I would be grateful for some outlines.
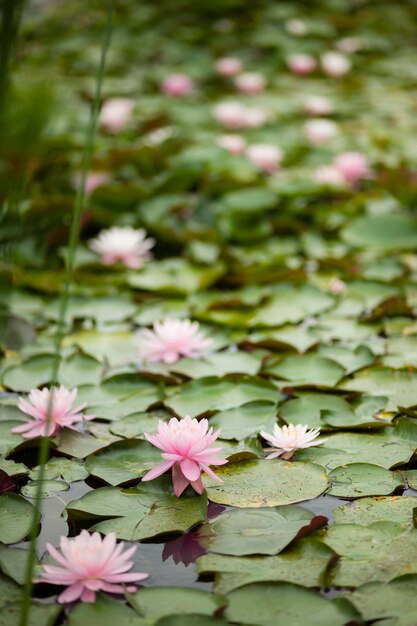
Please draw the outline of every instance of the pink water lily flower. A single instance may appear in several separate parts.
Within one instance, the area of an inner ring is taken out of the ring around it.
[[[323,54],[320,59],[322,68],[325,73],[329,76],[338,78],[344,76],[350,71],[351,67],[351,62],[346,56],[339,52],[334,51],[330,51]]]
[[[119,262],[127,267],[135,269],[141,268],[147,260],[151,258],[149,251],[154,245],[155,241],[150,238],[146,238],[146,231],[143,229],[136,229],[129,226],[125,227],[114,227],[101,231],[97,237],[90,241],[90,248],[101,256],[101,260],[104,265],[111,265]]]
[[[333,106],[330,100],[324,96],[316,95],[311,95],[305,100],[304,104],[304,108],[306,112],[310,115],[317,116],[324,116],[332,114],[334,110]]]
[[[235,134],[227,134],[221,136],[217,138],[217,144],[226,150],[230,153],[234,155],[240,155],[245,151],[246,147],[246,140],[241,135]]]
[[[369,166],[367,158],[363,153],[352,151],[342,153],[335,157],[333,164],[334,166],[339,172],[345,182],[352,185],[361,179],[371,176],[371,172]]]
[[[340,171],[333,165],[325,165],[317,168],[313,175],[314,180],[319,184],[324,186],[335,187],[345,187],[345,180]]]
[[[148,481],[156,478],[172,468],[172,476],[175,496],[179,497],[190,483],[196,492],[201,494],[204,489],[201,477],[202,470],[213,479],[220,483],[224,482],[208,466],[213,465],[222,465],[228,463],[226,458],[215,456],[222,450],[222,446],[212,448],[210,447],[219,436],[221,431],[213,432],[213,428],[208,429],[208,419],[199,420],[187,416],[183,419],[172,418],[168,423],[159,420],[157,434],[153,435],[145,433],[147,440],[162,451],[161,455],[164,460],[147,473],[141,480]]]
[[[319,119],[312,119],[306,122],[303,127],[304,134],[309,142],[313,145],[317,146],[326,144],[338,134],[338,126],[331,120],[317,118]]]
[[[233,101],[229,101],[220,103],[214,107],[213,112],[214,117],[220,124],[229,129],[248,128],[254,128],[262,126],[266,122],[267,118],[266,112],[257,107],[248,107],[239,102]]]
[[[255,95],[264,92],[266,82],[265,78],[262,74],[254,72],[247,72],[241,74],[235,78],[235,85],[239,91],[248,95]]]
[[[212,343],[211,339],[205,336],[204,332],[200,330],[200,326],[197,321],[174,319],[166,319],[166,320],[154,322],[152,330],[146,329],[139,331],[138,336],[139,344],[138,348],[140,357],[145,361],[152,362],[163,362],[169,364],[176,363],[181,357],[194,358],[200,358],[204,350],[210,347]]]
[[[307,75],[314,71],[317,64],[315,60],[311,55],[305,54],[295,54],[287,57],[287,64],[289,68],[294,74],[303,75]]]
[[[60,387],[56,387],[31,390],[27,400],[20,398],[18,404],[18,408],[23,412],[29,415],[32,419],[24,424],[14,427],[11,432],[21,433],[23,437],[28,439],[43,436],[55,436],[62,428],[66,427],[77,431],[77,426],[84,421],[93,419],[95,417],[83,414],[82,410],[86,407],[86,402],[74,408],[72,408],[77,396],[77,389],[70,390],[62,385]]]
[[[271,453],[265,458],[272,459],[280,456],[284,459],[290,459],[296,450],[319,445],[327,440],[325,439],[317,441],[316,440],[320,433],[320,428],[309,430],[307,425],[298,424],[295,426],[292,424],[280,427],[275,423],[272,434],[261,431],[261,436],[273,446],[270,448],[266,448],[266,452]]]
[[[308,29],[306,23],[302,20],[297,18],[293,18],[285,21],[285,28],[288,33],[294,36],[303,36],[308,33]]]
[[[233,57],[224,57],[217,60],[215,66],[218,74],[222,76],[229,77],[235,76],[241,72],[242,68],[242,64],[239,58]]]
[[[99,121],[102,127],[111,132],[117,132],[123,130],[128,124],[131,118],[134,106],[134,100],[127,98],[111,98],[104,103],[101,109]]]
[[[58,596],[58,602],[64,604],[80,600],[87,603],[94,603],[96,599],[96,592],[101,591],[119,594],[124,594],[124,583],[136,583],[148,577],[148,573],[140,573],[128,572],[134,563],[129,560],[136,550],[136,545],[124,551],[124,541],[117,545],[115,533],[109,533],[103,539],[97,531],[92,534],[83,529],[80,534],[74,538],[61,537],[60,542],[61,554],[51,544],[47,543],[47,548],[50,554],[62,567],[51,565],[43,565],[41,577],[34,581],[58,585],[62,585],[68,588]],[[125,590],[130,592],[136,591],[136,586],[128,585]]]
[[[276,146],[269,144],[253,144],[246,149],[246,154],[250,161],[260,169],[268,173],[273,173],[279,169],[283,156],[282,150]]]
[[[175,73],[166,77],[163,81],[161,85],[161,91],[166,94],[173,97],[180,97],[185,96],[191,94],[194,90],[194,83],[190,76],[182,73]]]

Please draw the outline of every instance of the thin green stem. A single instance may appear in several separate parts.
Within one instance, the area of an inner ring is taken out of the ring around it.
[[[61,355],[61,347],[66,328],[66,315],[73,276],[75,254],[79,236],[80,221],[85,203],[85,186],[87,174],[89,170],[97,125],[101,95],[101,90],[105,72],[107,54],[110,44],[113,27],[113,18],[115,6],[115,0],[109,0],[108,5],[107,22],[104,30],[99,67],[97,75],[96,88],[91,110],[90,120],[88,125],[81,166],[81,177],[75,200],[69,236],[68,253],[65,270],[64,285],[60,301],[59,313],[54,344],[54,356],[51,380],[53,384],[57,384]],[[45,475],[45,467],[49,454],[50,441],[48,437],[42,437],[39,450],[37,484],[30,536],[30,542],[26,567],[24,591],[21,605],[20,626],[27,626],[29,617],[32,591],[38,529],[38,521],[42,506],[42,487]],[[54,395],[51,392],[46,423],[50,422]]]

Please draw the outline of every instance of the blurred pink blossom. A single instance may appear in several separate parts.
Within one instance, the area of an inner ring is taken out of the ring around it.
[[[253,128],[261,126],[266,122],[267,118],[265,111],[256,107],[248,107],[241,103],[236,101],[230,101],[226,102],[220,103],[214,107],[213,114],[216,120],[222,125],[227,128],[233,129],[244,128]]]
[[[219,75],[227,77],[231,77],[239,74],[242,70],[242,64],[239,58],[233,57],[224,57],[217,60],[215,66],[217,71]]]
[[[101,256],[101,262],[105,265],[111,265],[119,262],[130,268],[135,269],[141,268],[147,260],[151,259],[150,250],[156,242],[150,238],[146,238],[146,231],[143,229],[134,229],[129,226],[124,227],[113,227],[100,231],[99,235],[94,239],[90,241],[90,248]]]
[[[311,95],[305,100],[304,104],[304,108],[306,112],[310,115],[317,116],[326,116],[332,114],[334,110],[332,104],[329,99],[323,96],[317,95]]]
[[[106,101],[101,108],[99,120],[102,127],[111,132],[117,132],[123,130],[128,124],[131,118],[135,102],[129,98],[113,98]]]
[[[308,31],[306,23],[302,19],[293,18],[285,21],[285,28],[288,33],[295,36],[304,36]]]
[[[325,53],[321,57],[321,66],[323,70],[328,76],[335,77],[341,77],[345,75],[350,71],[351,67],[351,63],[349,59],[344,55],[339,52],[334,51],[330,51]]]
[[[72,408],[77,396],[77,389],[69,390],[62,385],[59,387],[36,389],[31,390],[27,400],[20,398],[18,404],[18,408],[23,412],[29,415],[32,419],[24,424],[14,427],[11,432],[21,433],[24,438],[33,438],[41,436],[55,436],[62,428],[66,427],[77,431],[77,426],[85,420],[91,420],[95,416],[89,416],[81,413],[87,404],[84,403],[74,408]]]
[[[235,85],[239,91],[248,95],[255,95],[263,92],[265,88],[266,83],[265,78],[262,74],[254,72],[247,72],[242,74],[241,74],[235,78]]]
[[[235,134],[227,134],[221,136],[217,138],[217,144],[232,154],[236,155],[240,155],[245,151],[246,147],[246,141],[241,135]]]
[[[106,172],[88,172],[86,177],[85,186],[85,192],[87,196],[91,194],[95,189],[108,183],[111,179],[110,173]],[[73,180],[74,182],[74,186],[77,190],[79,188],[81,181],[81,177],[80,173],[76,173]]]
[[[176,319],[168,319],[161,321],[155,321],[152,330],[147,329],[143,329],[138,332],[138,348],[140,358],[148,362],[163,362],[169,364],[176,363],[181,357],[192,358],[200,358],[204,350],[212,345],[212,340],[201,331],[199,323],[195,321]]]
[[[362,39],[358,37],[352,37],[345,37],[341,39],[336,43],[336,47],[342,52],[346,54],[351,54],[356,52],[360,50],[364,47],[364,43]]]
[[[355,151],[340,153],[334,160],[333,164],[339,172],[345,182],[351,185],[355,184],[359,180],[370,176],[371,172],[369,168],[367,157],[363,154]]]
[[[247,147],[246,154],[250,161],[259,168],[266,172],[271,173],[276,171],[279,169],[283,156],[282,151],[276,146],[269,144],[254,144]]]
[[[315,70],[317,64],[315,60],[311,55],[305,54],[295,54],[287,57],[287,64],[290,70],[294,73],[300,75],[305,75],[309,74]]]
[[[342,280],[336,277],[333,277],[330,282],[329,286],[329,290],[332,294],[337,295],[339,295],[345,291],[346,287],[346,283]]]
[[[327,143],[338,134],[338,127],[333,121],[325,119],[312,119],[304,124],[303,129],[305,135],[310,143],[314,145],[323,145]]]
[[[61,553],[57,551],[55,547],[48,543],[47,548],[50,554],[61,566],[45,564],[42,569],[40,578],[34,581],[67,587],[58,597],[58,602],[64,604],[80,600],[87,603],[94,603],[96,599],[96,592],[101,591],[119,594],[125,594],[125,583],[136,583],[148,577],[148,573],[140,573],[128,572],[134,563],[129,560],[136,550],[136,545],[124,551],[124,542],[116,544],[116,533],[109,533],[103,539],[97,531],[92,534],[83,529],[80,534],[73,538],[61,537],[60,543]],[[127,591],[132,592],[136,591],[136,587],[131,585],[126,587]]]
[[[216,456],[221,450],[222,446],[212,448],[210,447],[220,435],[220,430],[213,432],[212,428],[208,429],[208,419],[199,420],[187,416],[183,419],[171,418],[168,423],[159,420],[157,435],[144,434],[150,443],[162,451],[161,455],[164,460],[142,477],[142,481],[152,480],[172,468],[172,476],[175,496],[179,497],[190,483],[197,493],[201,494],[204,489],[201,477],[202,470],[218,483],[224,482],[208,466],[213,465],[222,465],[228,462],[226,458]]]
[[[344,178],[338,169],[333,165],[326,165],[320,167],[316,169],[314,173],[314,177],[315,181],[321,185],[325,186],[338,187],[343,187],[345,184]]]
[[[191,94],[194,90],[194,83],[190,76],[182,73],[176,73],[168,76],[162,81],[161,88],[162,92],[170,96],[178,97],[185,96]]]

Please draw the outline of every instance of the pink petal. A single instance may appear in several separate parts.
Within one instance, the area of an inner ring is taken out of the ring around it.
[[[163,462],[157,465],[143,476],[142,479],[144,482],[152,480],[157,477],[158,477],[164,473],[173,466],[174,462],[172,461],[163,461]]]
[[[174,493],[178,498],[190,483],[185,477],[182,472],[179,463],[174,463],[172,470],[172,476],[174,489]]]
[[[84,590],[84,586],[82,582],[77,582],[69,587],[61,593],[58,597],[58,602],[62,604],[72,602],[80,598]]]
[[[190,482],[198,480],[200,476],[200,470],[199,465],[190,459],[185,459],[180,462],[181,471],[184,475]]]

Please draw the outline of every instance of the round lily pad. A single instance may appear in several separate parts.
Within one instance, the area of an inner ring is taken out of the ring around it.
[[[278,460],[255,460],[229,464],[216,468],[216,474],[224,481],[222,485],[208,477],[204,477],[203,481],[209,499],[214,502],[243,508],[248,507],[269,507],[290,504],[317,497],[324,492],[328,484],[328,479],[323,468],[312,463],[288,463]]]

